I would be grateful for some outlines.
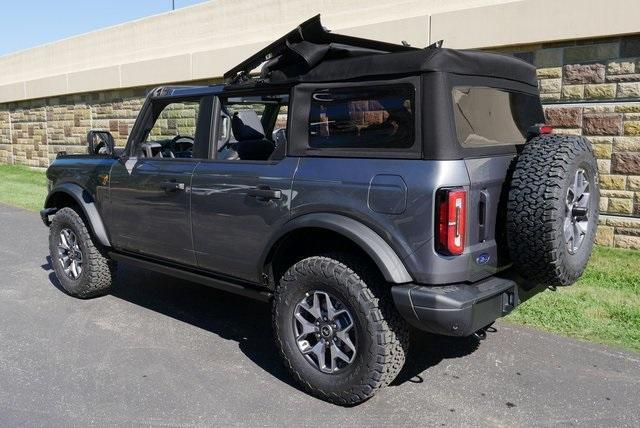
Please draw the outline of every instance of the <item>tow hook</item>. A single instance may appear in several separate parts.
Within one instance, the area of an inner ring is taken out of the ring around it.
[[[487,329],[483,328],[473,333],[473,335],[477,340],[481,341],[485,339],[486,339],[486,330]]]
[[[487,331],[495,332],[497,330],[496,329],[492,327],[494,323],[492,323],[476,331],[473,335],[477,340],[481,341],[487,338]]]

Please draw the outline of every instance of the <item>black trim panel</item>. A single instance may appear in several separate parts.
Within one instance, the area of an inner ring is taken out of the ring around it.
[[[305,228],[318,228],[330,230],[340,234],[349,239],[369,255],[380,270],[386,281],[398,284],[414,281],[404,264],[390,245],[377,233],[365,225],[354,219],[333,213],[311,213],[294,218],[286,224],[277,236],[265,247],[270,250],[264,254],[259,265],[261,270],[275,245],[290,232]]]
[[[204,285],[221,290],[266,302],[270,300],[272,293],[258,288],[250,283],[237,282],[231,279],[216,277],[207,273],[191,269],[183,268],[177,265],[166,262],[162,262],[146,258],[126,254],[114,251],[109,254],[113,259],[129,263],[145,269],[153,270],[164,274]]]
[[[107,247],[111,246],[103,221],[96,207],[93,199],[89,192],[77,184],[69,183],[62,183],[51,190],[45,202],[45,208],[54,208],[51,202],[56,193],[65,193],[72,197],[82,209],[85,216],[89,222],[89,226],[92,230],[95,236],[102,245]],[[58,209],[63,207],[54,207]]]
[[[410,284],[392,287],[391,291],[396,307],[401,314],[409,323],[418,328],[436,334],[452,336],[468,336],[492,323],[498,318],[506,315],[510,312],[520,303],[518,286],[513,280],[491,277],[473,284],[454,284],[443,286],[425,286]]]

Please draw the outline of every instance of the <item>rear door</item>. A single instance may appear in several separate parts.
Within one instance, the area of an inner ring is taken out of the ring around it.
[[[191,216],[193,224],[194,247],[199,268],[253,282],[261,281],[259,262],[273,233],[289,220],[291,200],[291,186],[299,158],[286,157],[286,127],[289,98],[288,94],[269,94],[250,98],[242,97],[221,100],[220,116],[232,117],[238,112],[243,117],[258,117],[260,124],[256,120],[252,126],[257,129],[249,133],[256,139],[244,141],[228,129],[218,133],[220,141],[210,159],[199,163],[194,172],[191,189]],[[276,147],[270,158],[261,160],[249,158],[242,159],[243,151],[232,153],[239,144],[260,146],[272,142]],[[220,120],[222,130],[228,122]]]
[[[258,262],[272,234],[289,219],[291,196],[291,182],[298,160],[294,158],[286,158],[279,162],[262,164],[237,161],[223,161],[203,162],[198,165],[195,171],[192,184],[192,212],[194,244],[199,267],[212,271],[251,281],[258,281]]]

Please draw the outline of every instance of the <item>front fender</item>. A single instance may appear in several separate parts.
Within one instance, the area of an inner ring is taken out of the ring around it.
[[[89,192],[77,184],[71,183],[62,183],[52,188],[46,199],[43,212],[48,209],[55,208],[59,209],[63,207],[55,206],[56,195],[63,193],[69,196],[79,205],[83,212],[84,216],[88,223],[88,227],[92,230],[93,234],[102,245],[107,247],[111,246],[103,221],[97,209],[93,198]]]
[[[293,219],[286,223],[278,235],[272,239],[271,244],[266,248],[270,248],[283,237],[294,230],[305,228],[318,228],[331,230],[349,239],[369,255],[381,272],[386,281],[398,284],[412,282],[413,280],[401,260],[396,253],[383,238],[367,226],[354,219],[342,215],[331,213],[311,213]],[[267,256],[264,254],[263,263]]]

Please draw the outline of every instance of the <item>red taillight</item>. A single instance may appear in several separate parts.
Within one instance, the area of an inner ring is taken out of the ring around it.
[[[436,248],[440,253],[448,255],[458,255],[462,254],[464,250],[465,232],[466,206],[466,191],[458,187],[453,189],[440,189],[437,194],[436,221]]]
[[[527,142],[534,138],[544,134],[551,134],[553,131],[553,127],[549,125],[545,124],[536,124],[531,126],[526,129],[526,136]]]
[[[539,129],[540,134],[551,134],[553,131],[553,127],[549,125],[541,125]]]

